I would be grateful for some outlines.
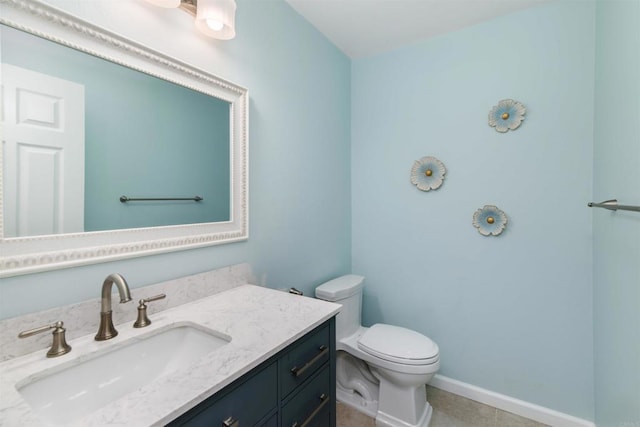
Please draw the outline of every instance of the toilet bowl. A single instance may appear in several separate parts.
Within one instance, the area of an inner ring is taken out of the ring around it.
[[[317,298],[342,304],[342,308],[336,319],[336,338],[337,360],[336,366],[337,385],[336,398],[340,401],[376,419],[376,427],[428,427],[433,410],[426,399],[426,385],[439,369],[439,350],[437,344],[424,335],[406,328],[383,324],[376,324],[368,328],[361,326],[361,308],[364,277],[356,275],[346,275],[317,286],[315,294]]]

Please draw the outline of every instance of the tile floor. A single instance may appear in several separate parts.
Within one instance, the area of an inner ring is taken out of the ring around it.
[[[543,427],[546,425],[465,398],[427,385],[427,397],[434,410],[430,427]],[[373,419],[345,405],[338,403],[337,408],[337,427],[376,427]]]

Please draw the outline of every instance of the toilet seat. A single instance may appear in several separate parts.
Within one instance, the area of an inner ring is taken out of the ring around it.
[[[439,348],[431,339],[415,331],[401,327],[383,324],[375,324],[368,329],[358,340],[357,344],[359,349],[375,357],[388,361],[400,364],[409,365],[430,365],[439,361]]]

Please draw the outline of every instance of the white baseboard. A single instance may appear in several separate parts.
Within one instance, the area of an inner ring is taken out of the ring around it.
[[[437,374],[429,383],[430,386],[494,407],[535,421],[556,427],[596,427],[592,421],[582,419],[547,408],[491,391],[466,383]]]

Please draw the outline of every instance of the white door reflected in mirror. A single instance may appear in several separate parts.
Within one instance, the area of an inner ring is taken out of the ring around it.
[[[4,237],[19,237],[80,232],[84,232],[84,85],[3,63],[2,67],[3,89],[3,121],[4,137],[3,146],[5,163],[4,174],[5,207],[4,216]]]

